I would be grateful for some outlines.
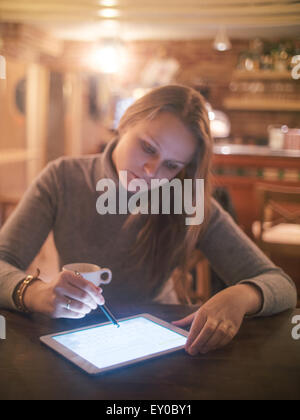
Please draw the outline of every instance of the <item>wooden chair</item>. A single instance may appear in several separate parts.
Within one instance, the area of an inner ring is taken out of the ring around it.
[[[292,187],[286,187],[274,185],[258,184],[256,187],[256,193],[258,198],[259,208],[259,220],[253,223],[252,231],[258,245],[267,255],[275,254],[293,257],[300,257],[300,188]]]
[[[200,250],[195,250],[189,262],[188,272],[187,276],[178,268],[173,271],[171,278],[173,282],[176,294],[180,303],[185,304],[193,305],[206,302],[211,296],[211,273],[209,263]]]

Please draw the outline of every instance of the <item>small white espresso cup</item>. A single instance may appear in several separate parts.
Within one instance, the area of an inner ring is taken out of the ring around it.
[[[70,270],[68,271],[78,272],[87,280],[91,282],[98,287],[101,284],[105,284],[105,285],[110,283],[112,278],[112,273],[110,269],[106,268],[102,268],[97,265],[86,263],[74,263],[68,264],[63,266],[62,271]],[[107,278],[103,280],[102,275],[107,273]]]

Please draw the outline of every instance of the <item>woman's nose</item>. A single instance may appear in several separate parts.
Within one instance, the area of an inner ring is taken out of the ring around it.
[[[154,178],[157,173],[157,172],[159,168],[159,162],[155,159],[147,161],[144,165],[144,171],[148,178]]]

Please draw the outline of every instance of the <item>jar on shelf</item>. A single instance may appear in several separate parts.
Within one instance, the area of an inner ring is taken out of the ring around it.
[[[288,131],[288,127],[285,125],[269,125],[268,128],[269,142],[269,146],[271,149],[280,150],[284,148],[285,136]]]
[[[300,150],[300,128],[294,128],[292,129],[288,129],[284,137],[284,149],[293,150]]]
[[[280,72],[284,72],[288,70],[289,60],[289,55],[287,50],[285,44],[279,44],[276,49],[275,47],[272,52],[274,65],[274,70]]]
[[[271,54],[271,46],[269,42],[264,42],[263,47],[263,51],[260,58],[260,67],[262,70],[266,70],[270,71],[273,70],[273,58]]]
[[[249,53],[248,51],[244,51],[239,55],[238,60],[237,69],[243,71],[247,70],[247,61],[250,57],[249,58]]]
[[[263,53],[263,45],[264,47],[262,40],[258,38],[253,39],[255,40],[250,41],[250,47],[251,57],[253,65],[253,71],[257,71],[260,70],[261,62],[261,57]]]
[[[273,68],[273,59],[271,55],[270,54],[266,54],[261,56],[260,66],[262,70],[266,70],[271,71]]]

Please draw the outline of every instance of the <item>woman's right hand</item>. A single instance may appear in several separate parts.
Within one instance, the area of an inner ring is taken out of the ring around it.
[[[35,312],[44,314],[52,318],[82,318],[100,305],[104,305],[104,299],[102,295],[102,289],[97,287],[92,283],[71,271],[64,271],[59,273],[55,279],[51,283],[46,283],[42,281],[35,281],[27,287],[24,296],[24,303],[30,312]]]

